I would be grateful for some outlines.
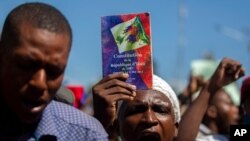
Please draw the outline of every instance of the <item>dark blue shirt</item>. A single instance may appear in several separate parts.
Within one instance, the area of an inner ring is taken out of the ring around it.
[[[108,136],[100,122],[98,121],[94,118],[88,115],[83,112],[63,103],[52,101],[46,108],[44,112],[43,113],[42,117],[34,134],[28,141],[36,141],[44,139],[44,140],[69,141],[106,141],[108,140]]]

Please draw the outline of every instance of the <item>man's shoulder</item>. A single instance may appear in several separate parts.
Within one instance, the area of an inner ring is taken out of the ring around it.
[[[93,117],[73,107],[66,104],[60,102],[52,101],[48,106],[46,110],[50,113],[51,116],[56,119],[62,122],[64,122],[68,124],[79,126],[83,126],[86,128],[102,128],[102,126],[98,120],[97,120]]]
[[[81,111],[73,107],[66,104],[60,102],[52,101],[47,107],[44,113],[44,119],[51,120],[49,121],[53,120],[53,123],[55,127],[60,129],[60,134],[69,134],[73,136],[74,134],[86,136],[96,136],[103,137],[107,136],[106,132],[100,122],[93,117],[89,115],[88,115]]]

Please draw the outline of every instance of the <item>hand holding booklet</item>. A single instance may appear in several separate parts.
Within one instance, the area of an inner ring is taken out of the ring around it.
[[[150,17],[149,13],[133,13],[135,14],[113,15],[109,16],[105,16],[101,18],[101,28],[102,32],[101,36],[102,42],[102,57],[103,77],[113,73],[122,72],[130,74],[127,82],[136,85],[137,89],[152,89],[152,74],[153,70],[152,65],[152,55],[151,38],[150,21]]]

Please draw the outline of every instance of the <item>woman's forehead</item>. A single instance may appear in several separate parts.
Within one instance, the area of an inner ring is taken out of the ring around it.
[[[129,101],[129,103],[146,103],[150,102],[151,103],[160,103],[158,102],[165,103],[170,103],[170,101],[168,97],[160,92],[155,90],[137,90],[136,93],[136,95],[133,101]]]
[[[173,106],[168,97],[160,92],[155,90],[138,90],[136,91],[136,95],[134,99],[135,100],[128,101],[124,101],[119,109],[119,114],[120,116],[124,114],[124,112],[128,109],[137,107],[139,105],[147,105],[151,107],[152,106],[156,105],[171,108],[169,109],[173,109],[170,111],[174,111],[173,108]]]

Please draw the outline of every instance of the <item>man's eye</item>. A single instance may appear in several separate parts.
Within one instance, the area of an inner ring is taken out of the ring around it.
[[[27,70],[31,69],[32,68],[30,64],[20,64],[20,66],[19,64],[20,68]]]
[[[29,71],[33,71],[37,69],[38,67],[38,65],[28,62],[22,62],[18,63],[19,68],[23,70]]]
[[[47,70],[47,74],[50,78],[54,79],[52,78],[56,78],[61,75],[63,75],[61,74],[65,71],[64,70],[59,68],[52,67]]]
[[[17,58],[16,61],[17,59],[16,63],[19,68],[23,70],[32,71],[30,70],[35,70],[39,67],[39,63],[34,61],[30,59],[24,58]]]

